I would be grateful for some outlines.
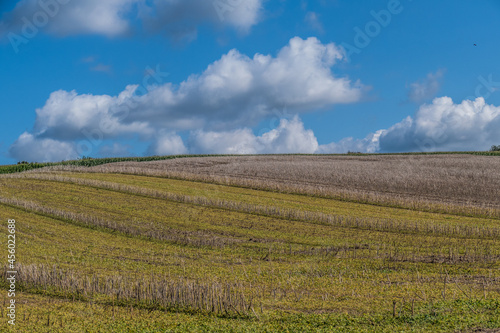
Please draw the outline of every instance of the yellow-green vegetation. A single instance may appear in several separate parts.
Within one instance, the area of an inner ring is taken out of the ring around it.
[[[202,196],[214,199],[233,201],[251,204],[272,206],[332,214],[361,217],[400,219],[407,221],[428,221],[444,223],[454,225],[492,226],[499,227],[498,219],[480,219],[461,216],[415,211],[410,214],[404,209],[371,205],[335,200],[312,196],[302,195],[290,195],[286,194],[206,183],[182,180],[141,176],[116,174],[100,174],[60,172],[51,174],[60,177],[86,179],[123,184],[191,196]],[[46,174],[36,176],[49,179]],[[23,175],[23,177],[34,178],[34,175]]]
[[[459,318],[462,323],[484,321],[498,313],[498,303],[480,300],[468,301],[438,301],[426,308],[416,309],[414,315],[402,314],[396,317],[380,315],[360,316],[345,314],[289,313],[285,315],[271,313],[243,320],[206,315],[201,316],[183,312],[151,310],[107,304],[74,301],[47,297],[35,294],[20,293],[18,297],[20,301],[18,311],[19,321],[16,328],[10,331],[15,332],[60,333],[85,332],[125,332],[129,333],[142,332],[154,333],[173,332],[192,332],[196,333],[213,332],[328,332],[402,332],[406,331],[423,332],[453,331],[458,325],[454,322]],[[3,328],[7,325],[6,319],[2,318],[0,324]],[[471,308],[483,310],[480,314],[472,312]]]
[[[395,332],[467,332],[477,329],[500,328],[500,219],[445,214],[343,201],[300,194],[283,193],[177,179],[119,174],[63,172],[30,173],[0,177],[0,215],[3,221],[16,219],[16,257],[19,270],[15,332],[283,332]],[[1,238],[5,239],[8,229],[0,229]],[[5,273],[1,274],[2,287],[6,289]],[[9,327],[4,314],[1,328]]]

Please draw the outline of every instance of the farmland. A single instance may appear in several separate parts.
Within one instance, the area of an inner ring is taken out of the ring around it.
[[[0,176],[0,214],[3,220],[16,219],[16,256],[18,265],[16,331],[21,332],[197,332],[223,331],[358,332],[467,332],[500,328],[500,171],[500,159],[496,156],[445,154],[441,155],[287,156],[215,156],[116,162],[107,164],[54,165]],[[6,240],[7,228],[2,228],[2,237]],[[8,327],[5,314],[1,326]],[[9,287],[2,276],[3,289]]]

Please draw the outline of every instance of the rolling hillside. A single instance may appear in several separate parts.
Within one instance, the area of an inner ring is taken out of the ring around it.
[[[122,162],[89,167],[60,165],[0,176],[0,214],[3,220],[16,219],[16,284],[16,332],[247,332],[256,331],[279,332],[374,332],[463,332],[500,328],[500,243],[499,158],[494,156],[450,155],[409,156],[401,155],[388,158],[379,156],[330,156],[202,157],[145,162]],[[8,287],[5,271],[1,280],[6,296]],[[5,222],[1,238],[7,239],[8,229]],[[2,327],[6,327],[8,318],[4,314]]]

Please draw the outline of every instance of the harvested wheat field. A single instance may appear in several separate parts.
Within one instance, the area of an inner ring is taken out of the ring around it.
[[[424,203],[441,205],[446,204],[482,208],[500,209],[500,159],[496,156],[478,156],[466,154],[411,155],[334,156],[280,155],[232,157],[199,157],[147,162],[126,162],[106,164],[90,168],[86,171],[94,172],[135,174],[187,179],[276,191],[308,194],[318,196],[370,201],[376,203],[398,204],[411,206],[420,203],[424,209]]]
[[[317,156],[295,155],[187,157],[147,162],[118,162],[89,167],[62,165],[0,176],[0,213],[3,219],[16,219],[17,329],[21,332],[382,332],[492,332],[500,327],[500,156],[444,155],[395,155]],[[5,271],[1,279],[5,294],[8,287]],[[2,228],[1,233],[5,240],[9,229]]]

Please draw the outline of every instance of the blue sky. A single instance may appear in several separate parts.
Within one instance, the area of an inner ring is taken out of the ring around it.
[[[1,121],[0,164],[7,164],[19,161],[55,161],[80,157],[133,156],[190,153],[320,153],[464,150],[487,150],[492,144],[500,144],[500,71],[499,60],[500,2],[493,0],[476,1],[434,0],[316,0],[290,1],[238,0],[43,0],[5,1],[0,6]]]

